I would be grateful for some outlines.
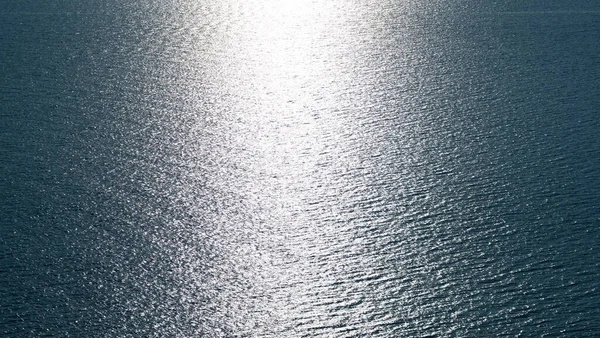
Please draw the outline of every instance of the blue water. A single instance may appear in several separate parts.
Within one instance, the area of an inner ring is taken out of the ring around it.
[[[3,1],[0,14],[0,335],[8,337],[62,336],[83,337],[463,337],[518,336],[587,337],[600,334],[600,56],[600,4],[593,1],[324,1],[318,0],[120,1]]]

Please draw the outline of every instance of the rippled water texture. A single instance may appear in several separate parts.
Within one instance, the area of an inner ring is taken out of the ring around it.
[[[391,337],[590,336],[600,333],[599,255],[600,243],[600,6],[592,1],[448,1],[277,0],[223,1],[118,1],[31,0],[0,3],[0,336],[146,337]]]

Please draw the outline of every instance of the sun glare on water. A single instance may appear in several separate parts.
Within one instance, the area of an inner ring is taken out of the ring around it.
[[[220,55],[220,72],[214,75],[221,84],[223,123],[227,123],[231,150],[224,153],[224,161],[231,168],[218,185],[237,198],[244,223],[237,224],[230,219],[224,220],[232,247],[228,248],[239,274],[248,277],[248,282],[255,291],[248,296],[230,294],[232,304],[247,311],[251,308],[261,308],[268,323],[260,323],[261,319],[254,325],[265,326],[265,330],[285,330],[283,326],[293,322],[300,327],[316,325],[314,318],[326,318],[328,301],[353,301],[348,299],[337,299],[344,292],[332,286],[348,272],[347,267],[330,267],[329,257],[334,257],[350,243],[353,233],[348,214],[343,212],[343,198],[349,198],[348,190],[361,184],[346,176],[359,161],[355,144],[346,140],[353,131],[360,132],[342,111],[361,103],[362,98],[353,93],[355,37],[345,32],[345,21],[351,19],[354,9],[324,2],[304,0],[296,1],[245,2],[236,6],[237,20],[224,27],[214,55]],[[369,264],[354,256],[351,271]],[[329,318],[323,324],[335,325],[337,319]],[[323,298],[315,293],[317,289],[329,293]]]

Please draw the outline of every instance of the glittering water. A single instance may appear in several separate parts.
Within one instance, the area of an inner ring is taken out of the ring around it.
[[[0,336],[147,337],[267,337],[586,336],[600,333],[600,228],[600,6],[593,1],[498,2],[458,1],[187,1],[30,1],[3,1],[0,10]]]

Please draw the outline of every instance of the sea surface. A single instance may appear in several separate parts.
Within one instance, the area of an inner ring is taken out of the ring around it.
[[[600,335],[600,1],[445,0],[205,0],[52,0],[1,1],[0,6],[0,337],[590,337]]]

